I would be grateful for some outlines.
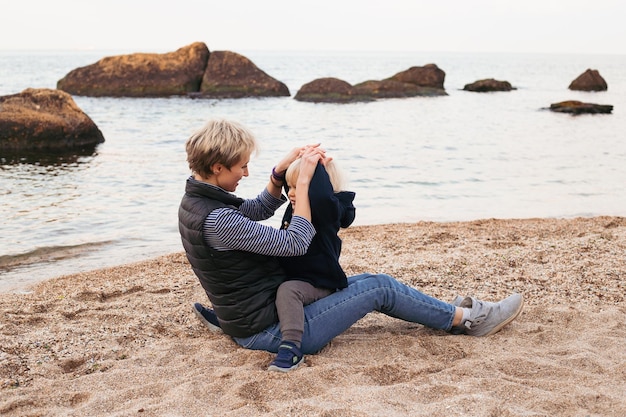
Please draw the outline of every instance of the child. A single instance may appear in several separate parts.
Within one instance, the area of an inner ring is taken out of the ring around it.
[[[312,222],[316,233],[305,255],[292,257],[280,257],[279,261],[289,279],[280,285],[277,292],[276,305],[282,337],[280,347],[276,359],[269,365],[269,370],[286,372],[298,367],[303,360],[303,356],[300,350],[304,327],[304,306],[328,295],[337,290],[347,287],[347,277],[339,263],[341,248],[341,240],[337,234],[340,228],[346,228],[351,225],[355,217],[355,208],[353,204],[355,192],[343,191],[343,176],[330,157],[318,163],[309,187],[309,194]],[[286,185],[290,202],[283,218],[283,229],[288,228],[297,203],[295,195],[300,163],[299,159],[291,164],[285,174]]]

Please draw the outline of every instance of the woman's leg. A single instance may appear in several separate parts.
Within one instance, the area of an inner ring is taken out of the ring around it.
[[[305,323],[301,349],[304,354],[316,353],[335,337],[343,332],[368,313],[374,311],[379,311],[390,316],[417,323],[433,328],[447,330],[451,328],[456,308],[452,305],[426,295],[415,289],[408,286],[385,274],[363,274],[348,278],[348,287],[304,307]],[[276,352],[280,343],[280,326],[277,324],[256,335],[246,338],[235,338],[236,342],[245,348],[265,350]]]
[[[456,309],[452,305],[434,298],[423,293],[398,281],[394,278],[385,274],[362,274],[351,278],[347,288],[311,304],[305,308],[305,330],[302,342],[302,352],[311,353],[319,351],[335,337],[349,328],[357,321],[372,311],[378,311],[389,316],[416,323],[435,329],[450,330]]]

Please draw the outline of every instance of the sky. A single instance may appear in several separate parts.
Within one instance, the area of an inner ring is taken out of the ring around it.
[[[282,0],[168,0],[0,0],[0,50],[120,50],[132,52],[168,52],[198,41],[206,43],[210,50],[252,51],[256,50],[401,51],[549,53],[626,54],[626,2],[622,0],[519,0],[514,2],[503,0],[452,0],[448,1],[394,0],[318,0],[314,1]]]

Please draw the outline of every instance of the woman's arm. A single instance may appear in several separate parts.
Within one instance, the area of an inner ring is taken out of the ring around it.
[[[207,244],[217,250],[238,250],[272,256],[300,256],[306,252],[316,232],[312,224],[304,218],[294,218],[288,229],[282,230],[251,220],[235,208],[225,207],[211,211],[204,224],[204,236]]]
[[[247,217],[255,221],[266,220],[273,216],[278,208],[284,204],[287,200],[283,195],[279,196],[280,198],[275,197],[265,188],[256,198],[244,200],[244,202],[239,206],[239,210]]]
[[[224,208],[213,210],[205,220],[204,229],[204,234],[207,244],[217,250],[242,250],[265,255],[278,256],[296,256],[303,255],[307,250],[316,231],[311,223],[311,212],[308,194],[309,186],[319,160],[324,158],[324,151],[317,146],[306,146],[301,156],[302,160],[296,188],[296,196],[298,203],[294,211],[291,225],[285,230],[280,230],[254,221],[244,215],[241,211],[230,208]],[[270,194],[274,195],[269,189]],[[280,188],[278,192],[280,197]]]
[[[294,211],[292,221],[285,231],[261,224],[250,219],[238,210],[230,208],[225,208],[213,210],[206,219],[204,233],[206,242],[216,250],[242,250],[265,255],[280,256],[296,256],[303,255],[307,250],[315,234],[315,229],[311,223],[311,212],[308,194],[309,186],[319,160],[323,158],[324,151],[316,147],[306,147],[303,153],[296,188],[296,196],[298,203]]]

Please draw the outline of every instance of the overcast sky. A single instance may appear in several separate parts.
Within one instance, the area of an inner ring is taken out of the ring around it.
[[[197,41],[205,42],[210,50],[250,51],[257,50],[363,50],[568,53],[626,54],[626,0],[519,0],[514,2],[503,0],[453,0],[449,1],[389,0],[318,0],[314,1],[280,0],[168,0],[0,0],[0,49],[128,50],[135,52],[168,52]]]

